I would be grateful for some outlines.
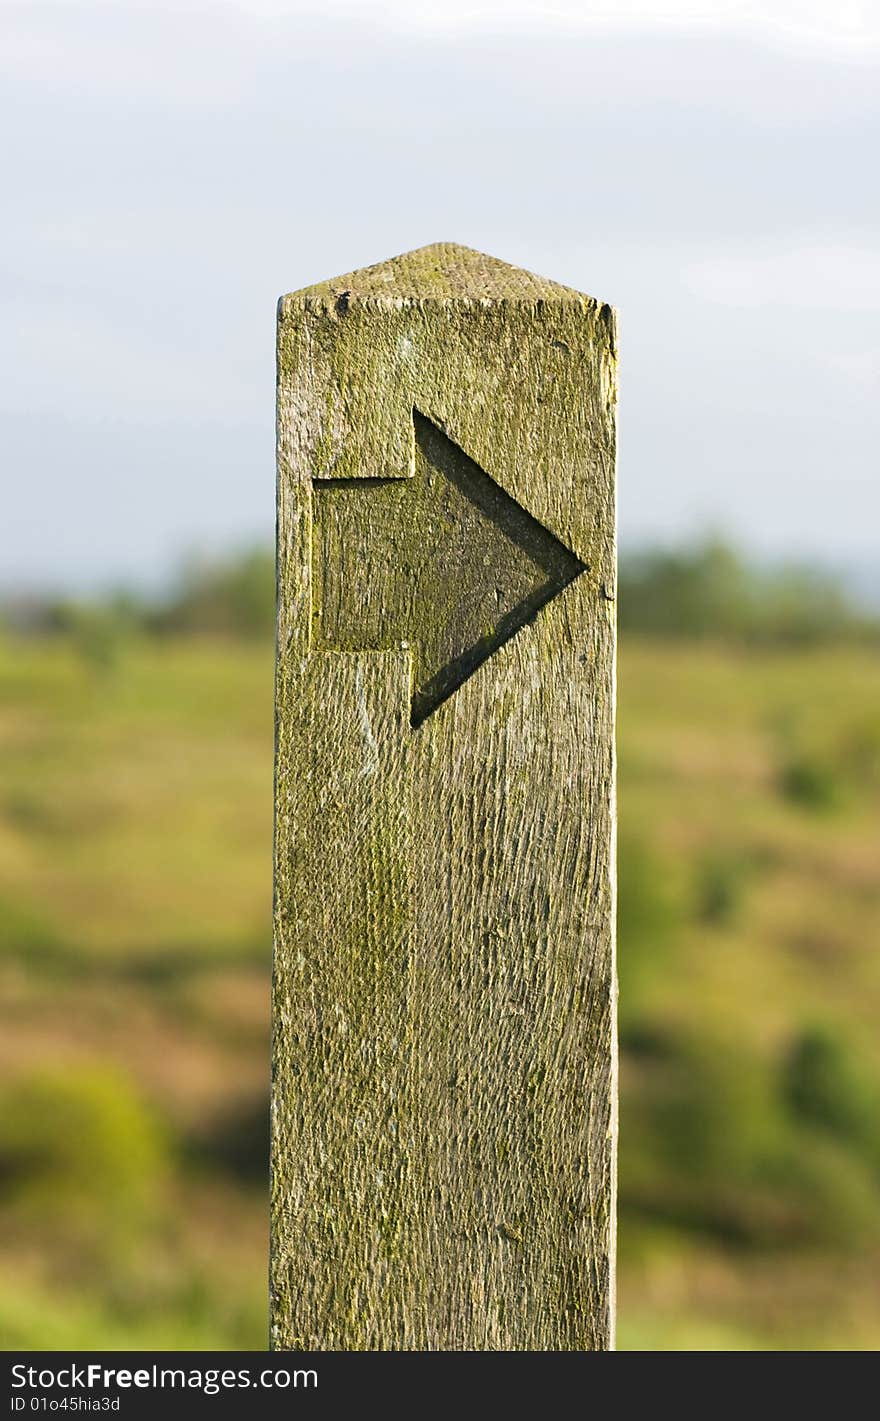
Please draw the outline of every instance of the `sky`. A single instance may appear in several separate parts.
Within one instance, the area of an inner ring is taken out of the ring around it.
[[[880,338],[880,183],[880,7],[843,0],[702,0],[665,4],[644,0],[336,3],[287,0],[90,0],[0,0],[0,84],[7,202],[0,267],[4,311],[0,421],[5,516],[0,524],[0,589],[159,584],[186,554],[213,555],[274,536],[274,326],[277,295],[433,241],[459,241],[583,290],[621,310],[620,532],[623,545],[672,544],[717,530],[753,553],[867,569],[877,565]]]

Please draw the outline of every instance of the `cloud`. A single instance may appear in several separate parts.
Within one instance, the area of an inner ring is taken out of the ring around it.
[[[252,418],[263,402],[247,360],[232,350],[206,352],[181,341],[180,329],[169,328],[164,340],[113,313],[115,320],[87,308],[24,306],[8,309],[5,335],[16,356],[0,387],[0,413],[7,416],[45,414],[90,422],[121,416],[146,422],[194,416],[220,426],[240,418]],[[266,377],[270,376],[270,361],[264,359]]]
[[[874,393],[878,260],[870,245],[880,206],[865,164],[880,138],[879,11],[844,3],[609,0],[476,0],[283,3],[279,0],[0,0],[8,203],[0,277],[11,357],[0,397],[17,517],[6,511],[5,562],[12,552],[33,574],[124,565],[129,556],[147,573],[181,540],[211,544],[256,527],[271,536],[273,319],[277,294],[448,235],[617,303],[623,315],[622,528],[625,536],[680,532],[696,510],[769,542],[841,547],[875,541],[878,414]]]
[[[825,65],[872,66],[880,65],[880,8],[863,0],[551,0],[332,0],[0,0],[0,10],[5,16],[0,72],[16,83],[32,79],[74,87],[86,98],[97,92],[129,100],[148,97],[191,103],[236,98],[254,89],[267,41],[294,66],[310,53],[323,68],[360,60],[368,35],[418,44],[487,38],[619,37],[728,38],[804,55]],[[335,31],[330,50],[325,42],[328,30]]]
[[[863,390],[866,395],[874,396],[880,385],[880,346],[863,350],[829,351],[827,355],[828,364],[857,388]]]
[[[434,109],[442,113],[444,132],[474,121],[548,129],[558,117],[629,108],[635,113],[658,101],[683,113],[693,104],[749,123],[808,124],[874,110],[880,61],[880,11],[852,17],[847,8],[772,0],[767,8],[732,0],[703,0],[659,5],[645,0],[561,0],[549,6],[515,0],[414,5],[388,0],[293,3],[289,0],[111,0],[0,0],[4,15],[0,67],[11,99],[76,103],[85,115],[111,102],[127,120],[139,111],[186,115],[298,111],[302,124],[321,132],[348,122],[356,131],[380,127],[384,115],[419,127]],[[425,75],[429,85],[416,88],[411,80]]]
[[[769,251],[720,254],[692,263],[685,275],[686,284],[696,294],[707,300],[723,305],[747,308],[772,307],[817,310],[880,311],[880,248],[845,244],[799,244],[795,241]]]
[[[437,32],[466,29],[518,30],[555,28],[574,30],[652,30],[738,32],[778,45],[816,49],[824,55],[864,60],[871,49],[880,53],[880,17],[874,4],[851,0],[697,0],[575,0],[554,0],[549,5],[537,0],[437,0],[432,3],[410,3],[406,0],[379,0],[368,8],[387,23]],[[280,15],[302,7],[277,0],[260,0],[267,10]],[[331,8],[353,11],[352,6],[341,2]],[[233,5],[246,0],[229,0]]]
[[[880,52],[880,14],[872,0],[587,0],[438,0],[319,0],[192,0],[51,0],[51,5],[39,0],[0,0],[0,10],[15,12],[87,13],[109,11],[131,17],[141,13],[193,14],[207,21],[226,10],[256,21],[306,20],[315,18],[353,20],[400,31],[438,33],[487,30],[496,32],[566,30],[691,30],[745,33],[772,43],[817,49],[822,55],[863,59],[872,51]]]

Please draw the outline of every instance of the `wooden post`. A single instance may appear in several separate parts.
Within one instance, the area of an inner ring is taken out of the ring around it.
[[[438,244],[281,299],[278,332],[278,609],[272,1228],[272,1344],[281,1349],[592,1349],[612,1346],[615,1161],[614,789],[615,317],[611,307],[466,248]]]

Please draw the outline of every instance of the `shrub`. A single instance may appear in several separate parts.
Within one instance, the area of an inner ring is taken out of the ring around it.
[[[819,1129],[849,1145],[868,1157],[872,1164],[880,1165],[880,1119],[878,1115],[880,1084],[857,1058],[854,1052],[837,1033],[827,1027],[808,1027],[795,1038],[784,1060],[782,1074],[783,1097],[793,1117],[800,1122]]]
[[[797,805],[816,811],[826,811],[836,808],[843,798],[842,778],[837,767],[817,754],[800,753],[793,756],[784,763],[780,772],[780,787],[784,796]]]
[[[618,847],[618,957],[621,1021],[623,1027],[639,1018],[646,996],[656,979],[667,971],[677,935],[684,923],[684,912],[680,894],[667,866],[646,839],[623,832]]]
[[[193,565],[184,574],[179,586],[162,608],[153,614],[151,621],[155,630],[172,633],[204,633],[243,637],[272,638],[275,624],[275,562],[273,552],[257,548],[224,561]]]
[[[93,1065],[35,1070],[7,1083],[0,1094],[0,1199],[9,1210],[47,1221],[55,1219],[65,1238],[115,1246],[153,1214],[161,1194],[168,1162],[166,1136],[154,1114],[129,1082],[110,1067]]]
[[[830,574],[785,564],[764,570],[749,563],[722,540],[713,539],[678,550],[649,550],[623,557],[620,576],[620,623],[622,631],[671,637],[710,637],[771,645],[805,645],[847,639],[877,641],[878,619],[856,606],[839,582]]]
[[[853,1111],[854,1072],[835,1052],[833,1070],[828,1070],[827,1042],[820,1048],[817,1080],[815,1043],[792,1053],[798,1064],[780,1094],[773,1064],[750,1047],[708,1037],[679,1038],[668,1032],[665,1043],[657,1041],[637,1062],[638,1091],[632,1091],[621,1129],[621,1200],[625,1212],[715,1238],[718,1242],[753,1248],[824,1246],[853,1249],[880,1241],[880,1193],[870,1157],[868,1099],[863,1078],[855,1094],[861,1104]]]
[[[724,926],[735,920],[743,904],[748,866],[740,855],[716,853],[704,859],[697,867],[696,909],[698,918],[705,923],[717,926]]]

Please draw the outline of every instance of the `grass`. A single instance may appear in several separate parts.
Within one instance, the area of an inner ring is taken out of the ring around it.
[[[0,642],[0,980],[5,1008],[0,1050],[0,1235],[6,1283],[0,1293],[0,1345],[20,1347],[264,1347],[267,1327],[265,1142],[271,882],[272,655],[271,646],[201,640],[130,641],[105,659],[86,654],[75,638]],[[880,788],[880,664],[868,649],[760,652],[626,639],[620,666],[621,972],[622,1075],[619,1333],[624,1348],[878,1347],[880,1304],[872,1283],[880,1257],[880,1140],[872,1106],[879,1092]]]

